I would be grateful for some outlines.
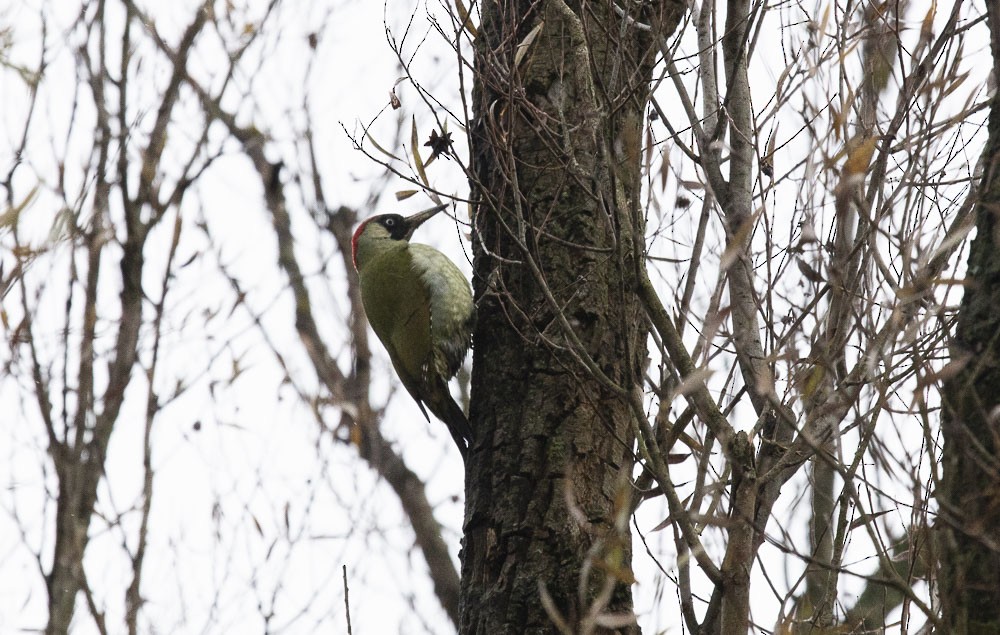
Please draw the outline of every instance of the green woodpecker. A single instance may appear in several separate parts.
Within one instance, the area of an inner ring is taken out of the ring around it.
[[[427,418],[426,408],[446,424],[465,460],[472,440],[472,430],[462,409],[451,397],[447,383],[458,371],[469,349],[475,314],[469,282],[453,262],[440,252],[426,245],[409,243],[417,227],[448,206],[440,205],[409,217],[392,214],[378,215],[365,220],[357,229],[352,240],[352,253],[354,265],[359,274],[362,299],[369,322],[388,352],[393,366],[404,386]]]

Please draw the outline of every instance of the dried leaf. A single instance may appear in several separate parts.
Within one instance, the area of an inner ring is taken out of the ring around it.
[[[196,261],[201,254],[200,250],[195,252],[178,266],[178,269],[183,269],[189,266]]]
[[[775,151],[778,127],[776,124],[775,128],[771,131],[764,156],[760,160],[761,171],[768,177],[773,177],[774,169],[773,159]]]
[[[399,161],[403,161],[399,157],[385,149],[378,143],[370,133],[366,133],[366,137],[377,150],[383,154],[393,159]]]
[[[651,172],[652,162],[652,157],[654,146],[654,141],[652,133],[652,127],[647,125],[645,128],[645,146],[644,171],[647,173]]]
[[[420,191],[418,190],[402,190],[396,192],[395,195],[397,201],[402,201],[408,199]]]
[[[818,29],[821,34],[825,32],[830,17],[831,7],[828,3],[825,9],[819,25]]]
[[[661,191],[665,191],[668,179],[670,168],[670,162],[669,153],[665,148],[661,153],[660,177],[661,187]]]
[[[31,203],[34,199],[38,191],[38,185],[35,185],[28,193],[22,201],[9,208],[0,215],[0,229],[17,226],[20,215]]]
[[[888,513],[893,510],[886,510],[869,514],[862,514],[851,523],[849,527],[849,531],[859,528],[880,517]]]
[[[455,0],[455,6],[457,14],[462,21],[462,27],[474,38],[478,37],[478,32],[475,26],[474,26],[470,15],[462,0]]]
[[[933,0],[922,22],[920,31],[921,39],[925,37],[929,39],[933,34],[933,25],[937,7],[937,1]]]
[[[793,65],[787,65],[779,76],[775,86],[774,94],[776,99],[779,103],[782,101],[783,95],[782,91],[786,80],[787,80],[790,75]]]
[[[965,82],[970,73],[966,72],[961,74],[943,91],[941,95],[938,99],[943,99],[948,96],[952,93]]]
[[[663,520],[650,530],[650,532],[655,532],[660,531],[668,527],[673,524],[674,520],[673,515],[669,515]]]
[[[969,221],[957,227],[944,239],[939,247],[935,251],[931,259],[932,260],[937,258],[943,254],[949,252],[959,243],[963,241],[975,226],[975,217],[970,217]]]
[[[808,263],[800,258],[795,258],[798,268],[805,278],[811,282],[820,283],[825,280],[821,273],[820,273]]]
[[[426,175],[424,163],[420,155],[419,148],[419,139],[418,130],[415,121],[415,117],[411,117],[412,124],[411,135],[411,150],[414,160],[415,168],[423,184],[429,187],[429,182]]]
[[[523,59],[529,50],[531,45],[543,28],[545,23],[544,20],[538,23],[525,37],[518,45],[515,52],[514,65],[515,67],[519,67]]]

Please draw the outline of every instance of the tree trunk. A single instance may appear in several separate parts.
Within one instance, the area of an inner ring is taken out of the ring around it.
[[[647,326],[634,292],[642,255],[644,221],[640,205],[640,168],[645,109],[654,49],[651,32],[614,13],[611,3],[547,1],[484,3],[476,49],[475,120],[472,128],[475,282],[479,319],[475,337],[470,415],[477,436],[467,468],[465,536],[462,563],[462,633],[551,633],[560,622],[575,631],[615,624],[624,632],[639,632],[632,615],[628,482],[633,464],[634,424],[626,396],[640,389],[646,356]],[[679,22],[680,8],[663,15],[637,14],[631,17],[669,35]]]
[[[942,485],[940,494],[941,562],[939,584],[945,630],[950,633],[982,634],[1000,632],[1000,437],[997,433],[1000,414],[1000,289],[1000,151],[1000,108],[994,93],[976,212],[977,234],[970,248],[965,294],[959,312],[955,339],[952,345],[953,364],[960,370],[944,382],[942,419],[944,443]],[[995,75],[1000,63],[1000,19],[995,2],[987,2]]]
[[[78,472],[60,474],[60,495],[57,501],[56,524],[56,535],[52,567],[46,577],[48,596],[49,619],[45,631],[47,635],[67,634],[74,615],[76,600],[83,581],[83,557],[88,541],[88,530],[93,504],[81,504],[78,494],[80,483]],[[66,472],[73,470],[73,466],[66,466]]]

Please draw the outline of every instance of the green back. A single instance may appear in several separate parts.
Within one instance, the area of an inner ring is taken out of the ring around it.
[[[439,251],[423,244],[411,244],[409,248],[415,268],[425,287],[431,289],[431,334],[434,371],[446,380],[456,374],[470,347],[475,314],[470,285],[465,276],[452,261]]]
[[[387,250],[367,261],[360,271],[363,304],[371,326],[388,351],[393,364],[404,385],[415,399],[420,400],[418,385],[431,354],[430,307],[427,290],[414,267],[412,256],[406,243],[402,243],[398,248]]]

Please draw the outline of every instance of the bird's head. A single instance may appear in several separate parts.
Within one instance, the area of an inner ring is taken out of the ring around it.
[[[362,222],[355,232],[352,239],[352,258],[356,271],[364,260],[380,250],[407,243],[417,228],[426,221],[447,207],[447,204],[441,204],[408,217],[404,217],[398,214],[384,214],[371,217]]]

